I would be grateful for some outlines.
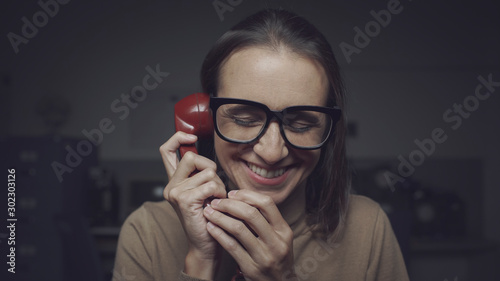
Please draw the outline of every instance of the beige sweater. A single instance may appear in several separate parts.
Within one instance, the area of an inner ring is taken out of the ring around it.
[[[350,200],[345,231],[343,238],[335,242],[321,240],[312,234],[306,224],[304,197],[279,209],[294,232],[293,250],[295,258],[295,270],[299,280],[332,280],[349,281],[362,280],[366,281],[377,280],[384,281],[393,280],[402,281],[409,280],[399,246],[387,217],[377,203],[365,197],[352,195]],[[182,273],[185,258],[188,248],[184,232],[175,212],[167,201],[153,203],[146,203],[129,216],[122,227],[118,244],[114,272],[113,281],[179,280],[198,280],[189,277]],[[216,280],[229,281],[235,272],[236,265],[233,259],[225,252]]]

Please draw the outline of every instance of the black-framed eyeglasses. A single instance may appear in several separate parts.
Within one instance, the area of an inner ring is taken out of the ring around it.
[[[278,121],[281,134],[286,143],[295,148],[309,150],[321,148],[332,134],[334,130],[334,126],[339,119],[341,111],[338,106],[333,107],[309,106],[310,105],[288,107],[280,111],[271,110],[264,104],[248,100],[229,98],[211,97],[210,102],[215,130],[219,137],[228,142],[244,144],[253,142],[260,138],[266,131],[271,121],[275,119]]]

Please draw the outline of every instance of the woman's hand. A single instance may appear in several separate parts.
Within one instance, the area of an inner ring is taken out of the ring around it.
[[[293,233],[289,226],[282,216],[274,202],[270,197],[248,190],[230,191],[227,199],[215,199],[204,210],[205,217],[210,221],[206,226],[209,232],[236,261],[247,280],[281,280],[285,275],[290,277],[290,272],[294,272],[293,267],[294,263],[292,241],[293,243]]]
[[[160,148],[160,152],[168,175],[169,181],[163,192],[165,199],[170,202],[173,207],[176,211],[181,222],[189,242],[189,251],[185,260],[185,273],[194,277],[208,279],[212,279],[214,274],[219,250],[220,246],[218,244],[207,231],[207,221],[203,214],[203,208],[204,202],[208,197],[222,198],[226,198],[226,191],[223,183],[216,173],[216,164],[212,161],[206,158],[191,152],[186,153],[179,163],[177,156],[177,151],[182,144],[193,144],[197,140],[196,136],[181,132],[177,132],[165,143]],[[199,172],[193,175],[197,170]]]

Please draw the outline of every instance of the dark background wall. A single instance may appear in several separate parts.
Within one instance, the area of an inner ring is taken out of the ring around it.
[[[348,115],[351,131],[348,146],[348,153],[362,185],[375,187],[377,199],[393,197],[402,192],[409,196],[410,213],[415,214],[418,206],[416,191],[453,195],[443,201],[427,200],[432,208],[419,209],[421,219],[443,211],[436,211],[440,203],[458,197],[464,213],[451,223],[465,225],[465,230],[455,234],[443,229],[415,237],[414,222],[408,250],[408,267],[413,280],[493,280],[499,278],[494,266],[500,262],[497,246],[500,241],[499,207],[500,137],[500,86],[482,87],[481,93],[492,93],[481,100],[473,97],[481,77],[500,82],[500,27],[499,5],[492,1],[463,1],[459,2],[411,1],[219,1],[80,1],[75,0],[50,6],[51,15],[47,15],[37,1],[3,1],[1,11],[0,71],[1,75],[0,128],[4,151],[14,151],[10,158],[2,156],[2,164],[9,166],[35,158],[29,151],[23,154],[24,142],[39,144],[33,150],[53,148],[59,151],[40,158],[36,185],[58,195],[63,185],[68,190],[65,194],[83,205],[76,212],[85,219],[89,216],[89,209],[102,208],[101,194],[86,196],[95,182],[86,184],[88,165],[105,169],[114,177],[113,202],[116,213],[111,221],[91,224],[88,230],[85,223],[77,225],[88,232],[91,245],[95,238],[104,256],[98,259],[109,276],[113,253],[113,244],[120,223],[142,201],[156,198],[148,192],[166,181],[158,147],[174,133],[172,118],[174,105],[177,100],[200,89],[198,75],[205,53],[223,32],[245,17],[262,8],[281,7],[294,11],[308,19],[323,32],[331,44],[343,70],[348,92]],[[419,148],[414,141],[432,138],[432,132],[439,129],[447,139],[435,144],[435,149],[414,165],[415,170],[393,188],[377,183],[371,178],[380,167],[397,175],[402,158],[416,157]],[[90,155],[70,173],[64,173],[62,182],[58,180],[51,165],[56,161],[67,165],[64,139],[72,138],[71,147],[76,149],[79,140],[87,138],[83,132],[103,133]],[[170,73],[155,87],[133,103],[135,107],[127,106],[121,97],[142,85],[148,67]],[[386,25],[375,24],[373,13],[387,8],[396,5]],[[356,27],[364,30],[368,25],[371,35],[363,40],[357,37]],[[341,48],[347,44],[359,48],[347,57]],[[37,196],[18,208],[33,206],[34,201],[53,200]],[[56,201],[55,215],[70,207]],[[67,247],[62,238],[53,241],[55,249]],[[62,125],[51,130],[46,124],[46,118]],[[226,5],[227,10],[218,12],[214,4]],[[53,275],[62,259],[54,258]],[[462,104],[466,111],[460,115],[455,109]],[[25,174],[18,174],[18,178],[33,176],[34,170]],[[22,231],[31,233],[37,226],[28,226]],[[32,247],[23,252],[36,256]],[[106,131],[99,127],[106,121]],[[101,240],[108,248],[102,251]],[[70,275],[61,273],[55,279]],[[73,189],[71,181],[78,182]]]

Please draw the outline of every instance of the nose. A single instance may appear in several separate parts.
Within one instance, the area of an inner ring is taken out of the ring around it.
[[[277,121],[272,121],[269,125],[266,131],[263,136],[261,136],[253,148],[254,152],[262,158],[267,164],[272,165],[278,162],[287,156],[289,152],[284,140],[280,132],[279,125]]]

